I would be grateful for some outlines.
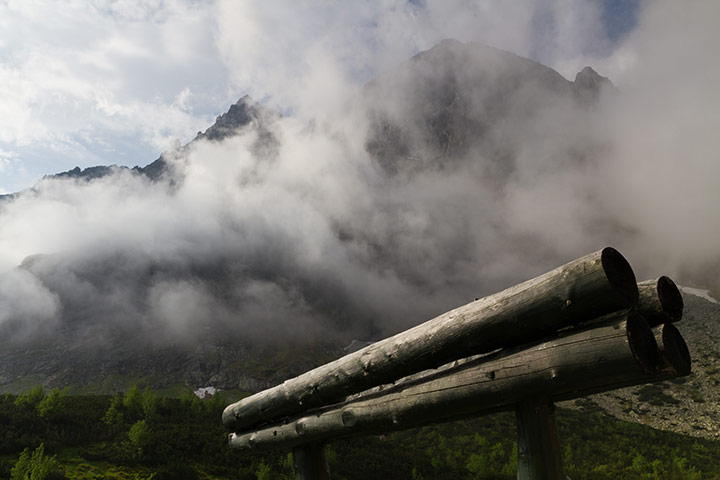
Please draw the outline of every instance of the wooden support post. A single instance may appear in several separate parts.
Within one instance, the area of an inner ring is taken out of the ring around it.
[[[324,444],[313,443],[298,446],[293,449],[293,457],[296,480],[330,480],[329,471],[327,463]]]
[[[525,400],[517,404],[516,411],[518,438],[518,480],[566,480],[563,468],[556,422],[554,412],[555,408],[549,396],[544,396],[537,398]]]

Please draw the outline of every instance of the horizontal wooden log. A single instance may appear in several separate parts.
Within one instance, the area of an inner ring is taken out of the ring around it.
[[[560,267],[543,275],[446,313],[413,328],[373,344],[276,386],[228,406],[223,413],[223,423],[230,430],[239,431],[311,408],[342,400],[346,396],[378,385],[385,384],[419,371],[440,366],[455,359],[528,342],[571,324],[629,307],[638,301],[637,285],[631,267],[620,253],[611,248],[606,248]]]
[[[677,322],[682,318],[684,303],[680,291],[674,282],[668,276],[662,276],[658,278],[638,283],[639,296],[639,300],[635,309],[647,318],[649,325],[654,326],[666,323]]]
[[[690,375],[691,371],[691,357],[686,343],[678,329],[673,324],[665,324],[652,328],[658,347],[658,355],[656,361],[656,373],[653,377],[638,376],[623,382],[614,382],[610,384],[599,384],[593,387],[554,396],[555,401],[569,400],[580,397],[604,392],[609,390],[630,387],[650,383],[654,383],[678,377]]]
[[[571,332],[545,342],[492,355],[448,369],[419,381],[410,381],[352,401],[316,410],[248,432],[230,434],[230,446],[244,449],[261,449],[284,448],[308,442],[326,441],[349,436],[381,433],[477,415],[498,409],[508,409],[529,396],[569,397],[582,396],[584,391],[600,386],[612,390],[613,385],[642,380],[646,382],[656,373],[657,347],[654,335],[644,318],[635,312],[623,314],[608,324]]]

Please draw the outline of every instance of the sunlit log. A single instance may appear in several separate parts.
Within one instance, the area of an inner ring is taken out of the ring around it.
[[[228,406],[223,413],[223,422],[229,430],[238,431],[305,410],[341,400],[348,395],[362,391],[377,385],[386,384],[413,373],[442,365],[455,359],[529,342],[572,324],[633,306],[638,300],[637,284],[631,267],[620,253],[609,247],[569,263],[543,275],[443,314],[422,324],[360,350]]]
[[[657,375],[658,349],[653,332],[641,314],[630,312],[621,314],[608,323],[566,333],[557,338],[464,362],[418,379],[399,383],[392,387],[357,397],[353,400],[315,410],[251,431],[230,435],[230,446],[246,449],[284,448],[311,442],[321,442],[345,437],[380,433],[483,414],[500,409],[510,409],[528,397],[573,398],[586,395],[588,391],[604,391],[632,382],[643,383],[650,381]]]

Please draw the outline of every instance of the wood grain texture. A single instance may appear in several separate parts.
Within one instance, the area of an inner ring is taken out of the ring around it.
[[[453,310],[408,330],[386,339],[228,406],[223,413],[223,423],[230,431],[240,431],[312,408],[340,401],[348,395],[379,385],[386,384],[419,371],[440,366],[455,359],[518,345],[549,334],[561,328],[634,305],[638,298],[637,285],[631,267],[619,252],[611,248],[606,248],[569,263],[541,276]]]
[[[691,357],[686,342],[676,327],[670,323],[651,328],[658,347],[655,369],[656,373],[653,377],[640,376],[610,385],[598,385],[567,395],[561,394],[554,397],[554,401],[568,400],[597,393],[601,393],[609,390],[634,386],[649,383],[653,383],[689,375],[691,371]]]
[[[293,448],[293,460],[296,480],[329,480],[330,478],[325,449],[325,445],[314,443],[310,443]]]
[[[518,462],[517,480],[567,480],[562,464],[562,456],[554,411],[555,407],[550,398],[546,396],[521,401],[516,405]]]
[[[666,323],[677,322],[682,318],[684,304],[681,292],[673,281],[667,276],[658,277],[660,278],[648,280],[638,283],[639,299],[635,309],[647,318],[649,325],[654,326]]]
[[[642,316],[634,312],[626,312],[604,325],[567,333],[557,338],[452,365],[437,372],[381,390],[358,396],[353,400],[318,409],[248,432],[230,434],[230,446],[245,449],[260,449],[284,448],[309,442],[326,441],[344,437],[381,433],[477,415],[500,409],[513,409],[514,405],[530,396],[576,398],[593,389],[608,390],[625,383],[651,381],[656,373],[657,347],[653,333]]]

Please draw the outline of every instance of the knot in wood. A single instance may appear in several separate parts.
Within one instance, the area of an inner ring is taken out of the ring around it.
[[[356,415],[351,411],[347,410],[343,412],[341,417],[343,425],[347,427],[351,427],[355,425],[356,425],[358,420]]]

